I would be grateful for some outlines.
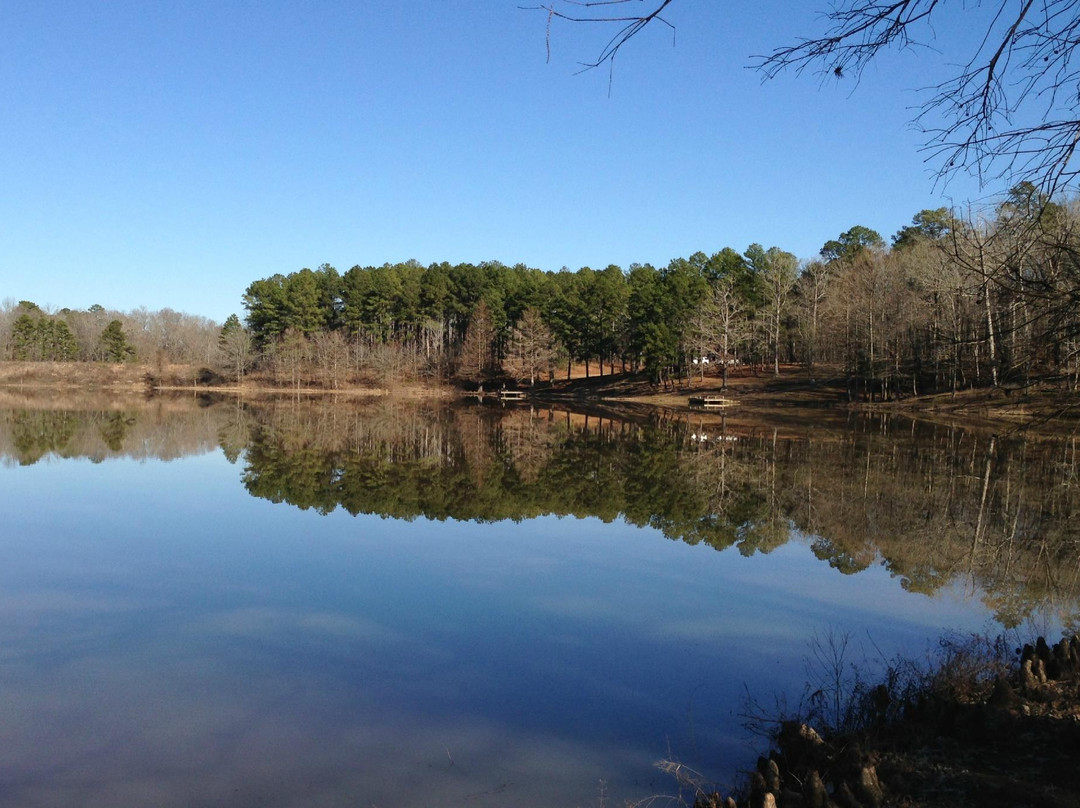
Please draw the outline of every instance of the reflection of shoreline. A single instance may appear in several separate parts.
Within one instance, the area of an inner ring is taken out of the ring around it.
[[[789,541],[793,527],[805,536],[816,556],[843,574],[852,574],[880,562],[911,591],[930,593],[959,580],[985,591],[985,599],[1004,623],[1012,625],[1038,605],[1075,611],[1080,597],[1080,576],[1074,560],[1080,555],[1080,444],[1075,440],[1029,436],[1006,439],[981,432],[887,416],[851,419],[848,429],[834,419],[795,428],[658,411],[627,421],[606,408],[451,406],[436,401],[383,399],[367,403],[277,399],[249,401],[159,397],[129,400],[127,408],[92,398],[79,409],[54,410],[39,400],[34,407],[0,411],[0,458],[30,465],[45,456],[107,458],[171,458],[221,449],[231,462],[243,457],[243,484],[253,496],[327,513],[337,510],[404,519],[514,521],[545,515],[591,517],[653,527],[669,538],[749,554],[770,552]]]
[[[196,397],[148,397],[136,395],[115,395],[101,392],[84,395],[14,395],[0,392],[0,463],[31,465],[47,457],[86,458],[94,462],[120,458],[169,460],[218,450],[229,436],[230,408],[209,407],[207,400]]]
[[[174,409],[181,411],[190,408],[192,396],[152,398],[143,393],[128,391],[119,392],[103,390],[83,391],[75,389],[64,389],[46,390],[36,389],[18,390],[0,388],[0,410],[25,410],[85,412],[104,411],[139,411],[151,409]]]

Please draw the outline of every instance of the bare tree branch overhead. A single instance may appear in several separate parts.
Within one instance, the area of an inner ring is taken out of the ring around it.
[[[840,0],[822,15],[825,31],[751,60],[767,79],[789,70],[800,74],[807,70],[828,79],[860,78],[867,66],[884,51],[924,48],[942,50],[957,67],[925,90],[928,95],[914,121],[928,136],[925,148],[943,180],[960,171],[973,173],[983,185],[999,179],[1010,185],[1029,180],[1048,193],[1076,184],[1080,171],[1074,162],[1080,137],[1080,69],[1072,59],[1080,39],[1080,0],[996,0],[986,3],[960,3],[955,0]],[[587,68],[611,62],[624,45],[652,22],[670,25],[661,15],[675,0],[655,0],[647,4],[648,12],[624,16],[616,6],[640,5],[644,0],[607,0],[603,2],[562,1],[537,6],[548,14],[549,37],[553,18],[576,22],[604,22],[621,26]],[[976,34],[966,52],[956,52],[964,44],[939,33],[958,20]]]
[[[582,63],[585,69],[596,68],[605,63],[611,64],[621,48],[631,39],[651,23],[657,22],[669,27],[674,34],[675,27],[660,15],[675,0],[656,0],[649,5],[650,11],[639,15],[622,15],[610,12],[609,7],[629,4],[640,6],[643,0],[557,0],[553,2],[530,7],[521,7],[530,10],[541,10],[547,14],[546,44],[548,56],[550,60],[550,35],[552,22],[557,19],[575,23],[597,23],[617,27],[617,31],[606,43],[595,60]]]

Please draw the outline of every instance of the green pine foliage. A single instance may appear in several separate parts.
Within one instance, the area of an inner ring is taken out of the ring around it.
[[[711,280],[735,272],[748,295],[747,312],[756,308],[754,285],[739,254],[729,248],[711,257],[698,252],[690,262],[679,258],[662,270],[636,265],[627,274],[617,265],[551,273],[520,265],[438,263],[425,267],[413,261],[376,267],[354,266],[342,275],[329,265],[254,281],[244,294],[248,327],[257,346],[267,351],[279,343],[290,328],[309,338],[321,331],[343,331],[350,342],[372,347],[384,345],[411,346],[425,355],[451,357],[469,379],[484,375],[485,361],[460,362],[470,328],[483,304],[485,347],[469,344],[469,354],[490,356],[492,374],[512,363],[525,311],[535,311],[557,342],[556,350],[568,361],[584,363],[587,374],[647,369],[658,379],[675,374],[686,364],[688,325]]]
[[[11,340],[13,358],[26,361],[70,361],[78,358],[78,345],[66,321],[62,319],[47,316],[31,303],[32,309],[20,303],[19,309],[24,312],[17,317],[12,327]]]
[[[129,344],[120,321],[115,319],[110,321],[101,334],[100,343],[104,360],[110,362],[123,362],[135,360],[135,349]]]
[[[535,372],[521,373],[524,312],[538,312],[542,326],[555,337],[551,353],[569,372],[577,362],[588,375],[643,370],[655,384],[669,386],[705,376],[706,361],[723,359],[723,380],[733,363],[779,375],[782,365],[801,364],[811,382],[822,372],[845,377],[850,400],[883,400],[976,387],[1016,387],[1043,380],[1080,392],[1080,215],[1080,200],[1051,200],[1029,184],[1020,184],[993,209],[964,219],[943,209],[921,211],[893,237],[891,249],[876,230],[857,224],[824,243],[818,259],[802,262],[780,247],[751,244],[742,254],[731,248],[674,259],[662,267],[642,264],[550,272],[496,262],[421,265],[414,261],[373,267],[354,266],[342,275],[329,265],[252,282],[243,298],[254,343],[268,356],[278,354],[286,332],[307,341],[322,333],[338,335],[326,345],[347,347],[355,368],[375,356],[385,365],[387,378],[406,372],[478,380],[496,377],[535,380]],[[483,345],[477,344],[477,316],[483,305]]]

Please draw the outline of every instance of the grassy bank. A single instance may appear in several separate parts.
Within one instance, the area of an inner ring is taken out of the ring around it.
[[[135,394],[152,394],[156,392],[197,392],[237,394],[247,397],[286,395],[327,395],[370,397],[391,395],[403,397],[444,397],[453,395],[453,390],[446,385],[418,382],[353,384],[336,390],[304,384],[300,386],[284,385],[268,377],[252,374],[238,384],[207,368],[195,365],[128,363],[53,362],[8,361],[0,363],[0,389],[48,391],[69,394],[78,391]]]
[[[1068,637],[1052,647],[1042,640],[1017,650],[1000,639],[944,639],[932,662],[921,665],[908,659],[891,663],[879,681],[866,683],[844,663],[842,648],[829,641],[818,658],[820,678],[808,691],[808,698],[788,717],[750,707],[749,720],[768,731],[773,748],[746,777],[746,785],[734,795],[722,795],[673,762],[661,766],[679,779],[682,791],[675,801],[698,808],[770,807],[783,808],[954,808],[958,806],[1034,806],[1060,808],[1080,806],[1080,769],[1075,765],[1080,748],[1080,637]]]
[[[1027,386],[969,390],[905,398],[888,402],[850,401],[845,381],[836,368],[823,368],[812,380],[800,366],[782,366],[779,375],[743,367],[731,371],[726,383],[717,375],[697,376],[674,387],[658,388],[643,374],[622,373],[585,377],[583,366],[573,368],[570,377],[537,385],[529,391],[539,399],[569,402],[610,402],[633,406],[688,410],[690,396],[721,395],[737,403],[723,417],[740,417],[740,412],[795,417],[808,410],[905,412],[923,417],[1008,422],[1016,425],[1054,421],[1074,421],[1080,418],[1080,396],[1048,381]],[[208,391],[255,397],[262,395],[299,395],[453,397],[468,393],[465,388],[438,381],[394,381],[367,379],[334,388],[304,381],[289,385],[261,372],[247,375],[239,385],[218,372],[195,365],[155,365],[143,363],[0,362],[0,388],[109,391],[150,394],[156,391]],[[501,382],[487,384],[488,391],[497,389]]]
[[[147,378],[150,368],[144,365],[118,363],[0,361],[0,387],[11,388],[21,388],[111,390],[133,392],[141,392],[149,389]]]

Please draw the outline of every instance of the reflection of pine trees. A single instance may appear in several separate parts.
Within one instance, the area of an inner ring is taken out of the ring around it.
[[[52,452],[64,457],[78,426],[78,420],[72,413],[64,412],[21,411],[10,414],[11,444],[21,465],[31,465]]]
[[[446,408],[384,402],[345,414],[292,405],[259,428],[249,450],[245,482],[253,494],[325,511],[336,508],[406,518],[494,520],[527,518],[541,514],[589,516],[656,528],[671,538],[721,549],[735,545],[745,555],[771,550],[789,541],[793,526],[806,536],[814,553],[842,573],[852,574],[880,561],[910,590],[930,593],[959,579],[986,590],[988,602],[1006,624],[1080,591],[1076,559],[1077,455],[1074,443],[1033,438],[1005,440],[969,430],[881,418],[856,422],[851,429],[793,437],[772,429],[704,430],[676,419],[656,419],[648,425],[562,412],[482,407]]]
[[[109,449],[114,452],[123,452],[124,441],[129,427],[136,423],[136,419],[131,415],[119,412],[114,412],[107,415],[104,422],[99,431],[102,438]]]
[[[929,593],[958,582],[979,590],[1004,624],[1015,624],[1036,609],[1076,610],[1080,594],[1080,457],[1076,438],[996,437],[978,431],[884,417],[855,420],[850,429],[810,430],[807,434],[659,417],[645,423],[552,410],[481,406],[451,407],[436,403],[383,399],[366,404],[278,399],[244,404],[229,400],[206,407],[189,399],[157,399],[118,407],[107,402],[59,411],[31,401],[0,412],[0,458],[29,465],[50,454],[65,457],[174,457],[221,448],[232,462],[244,462],[243,483],[253,495],[327,513],[336,509],[408,519],[518,520],[544,514],[597,518],[653,527],[672,539],[753,554],[783,545],[796,527],[819,558],[848,575],[880,562],[911,591]]]

